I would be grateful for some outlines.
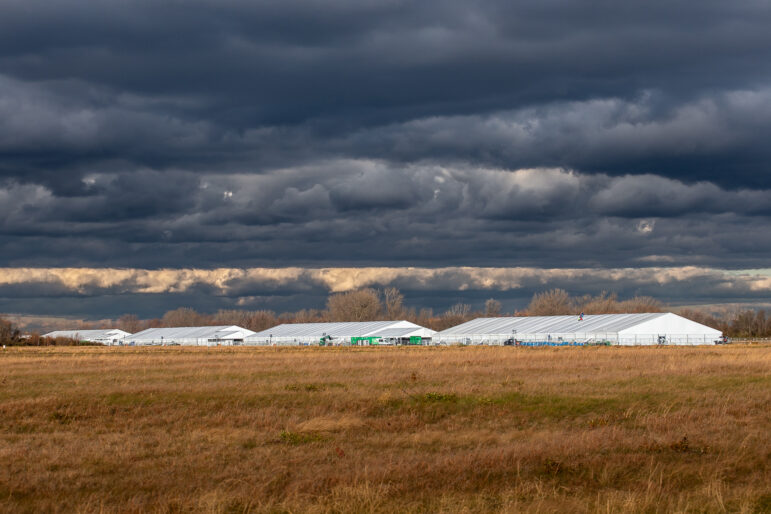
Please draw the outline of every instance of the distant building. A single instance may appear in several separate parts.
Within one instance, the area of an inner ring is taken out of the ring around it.
[[[602,343],[616,345],[711,345],[721,340],[723,332],[671,313],[644,313],[640,314],[621,314],[479,318],[439,332],[433,341],[440,344],[545,344],[556,345],[573,343],[584,344]]]
[[[256,332],[237,326],[227,326],[180,327],[162,328],[152,328],[124,337],[122,344],[147,345],[174,345],[197,346],[238,345],[243,344],[245,338],[254,334]]]
[[[63,338],[74,339],[80,341],[101,343],[107,345],[117,344],[130,334],[122,330],[116,329],[102,329],[98,330],[66,330],[49,332],[41,337],[50,338]]]
[[[250,345],[303,345],[320,344],[323,339],[324,344],[383,345],[410,344],[418,345],[430,343],[435,331],[429,329],[407,321],[375,321],[371,322],[343,322],[283,324],[257,333],[248,337],[244,343]]]

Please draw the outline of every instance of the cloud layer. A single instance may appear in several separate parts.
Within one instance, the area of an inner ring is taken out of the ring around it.
[[[328,294],[366,287],[382,288],[392,286],[400,288],[412,305],[444,308],[448,300],[469,302],[476,305],[492,296],[504,300],[508,309],[522,308],[533,293],[549,287],[562,287],[579,294],[592,294],[602,290],[618,292],[623,296],[644,295],[664,296],[680,304],[713,300],[729,301],[738,299],[759,301],[771,295],[771,269],[736,272],[691,266],[605,269],[482,268],[464,267],[420,268],[416,267],[320,268],[288,268],[142,269],[64,268],[0,268],[0,306],[26,305],[29,312],[35,312],[34,305],[66,302],[75,307],[67,313],[78,314],[82,308],[108,298],[119,298],[127,304],[135,302],[140,314],[157,317],[165,304],[169,309],[186,302],[200,308],[250,308],[297,309],[307,307],[322,307]],[[123,312],[114,310],[121,304],[109,301],[91,314],[115,317]],[[149,297],[145,305],[138,304]]]
[[[625,267],[661,262],[678,265],[748,268],[765,267],[771,248],[771,238],[765,238],[771,209],[771,189],[725,189],[709,181],[690,182],[649,174],[615,176],[553,168],[511,170],[418,164],[395,166],[381,160],[333,160],[261,174],[238,174],[142,170],[130,172],[92,173],[84,177],[81,195],[64,195],[43,185],[11,182],[0,190],[5,265],[69,265],[105,261],[120,266],[175,267],[180,264],[213,267],[225,263],[243,266],[291,261],[303,266],[326,262],[336,265],[381,265],[385,263],[438,266],[446,264]],[[48,251],[29,251],[42,244]]]
[[[244,0],[191,0],[183,3],[10,0],[0,7],[0,265],[8,268],[104,268],[174,270],[215,294],[230,290],[203,276],[231,269],[290,267],[321,290],[333,287],[303,274],[303,268],[426,268],[577,269],[610,270],[655,267],[738,270],[768,267],[771,239],[771,4],[749,0],[692,2],[653,0],[637,7],[602,0],[589,5],[559,0],[528,2],[444,0],[428,4],[397,0],[248,2]],[[124,290],[119,282],[100,290],[105,294],[191,294],[166,290],[163,276],[148,275],[161,282]],[[704,297],[737,296],[732,289],[706,287]],[[286,296],[277,284],[273,293],[278,306]],[[457,290],[438,281],[436,291]]]

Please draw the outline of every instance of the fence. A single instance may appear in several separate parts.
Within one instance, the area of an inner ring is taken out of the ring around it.
[[[757,343],[766,344],[771,343],[771,337],[731,337],[730,340],[736,343]]]

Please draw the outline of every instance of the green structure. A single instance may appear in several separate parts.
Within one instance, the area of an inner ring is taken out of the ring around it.
[[[379,337],[371,336],[369,337],[351,337],[351,345],[379,345],[381,338]]]

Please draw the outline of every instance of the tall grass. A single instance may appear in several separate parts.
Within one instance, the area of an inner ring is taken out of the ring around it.
[[[182,512],[509,512],[767,512],[771,507],[771,346],[731,346],[704,348],[272,348],[12,348],[0,353],[0,512]]]

